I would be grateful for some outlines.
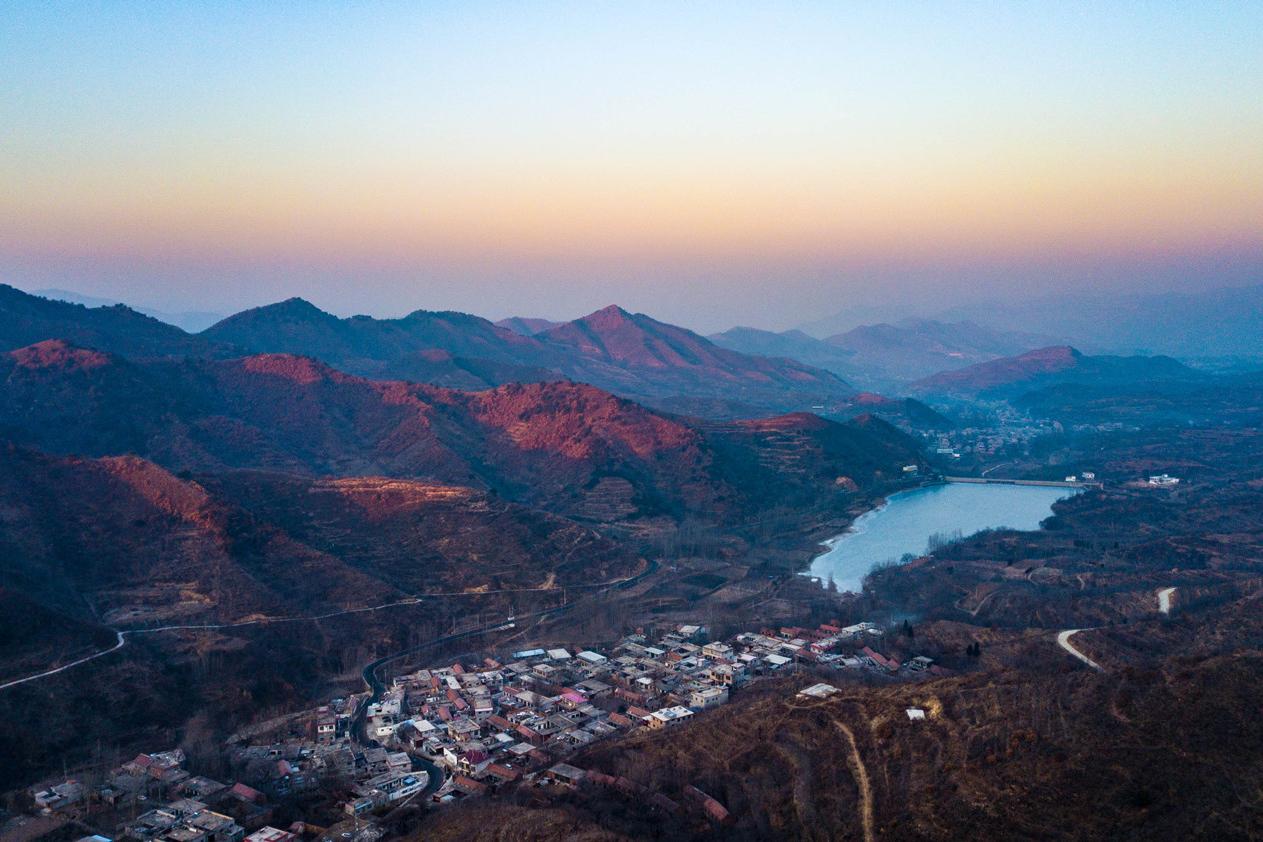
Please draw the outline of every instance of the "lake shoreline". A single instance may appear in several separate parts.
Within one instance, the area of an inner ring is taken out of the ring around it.
[[[826,587],[831,579],[840,592],[862,594],[864,578],[875,569],[890,563],[900,564],[907,556],[921,557],[931,552],[935,540],[958,540],[988,529],[1036,530],[1053,512],[1053,505],[1079,491],[1063,486],[969,483],[934,481],[891,493],[855,518],[845,529],[819,541],[806,569],[798,573]]]

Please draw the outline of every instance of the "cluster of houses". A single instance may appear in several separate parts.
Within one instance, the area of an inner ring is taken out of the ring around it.
[[[238,775],[278,799],[314,790],[324,782],[337,782],[356,795],[347,805],[347,812],[359,816],[402,801],[421,792],[429,782],[425,771],[414,771],[412,758],[403,750],[382,745],[389,742],[379,730],[381,718],[392,716],[393,706],[389,700],[368,706],[367,744],[352,739],[356,707],[367,700],[364,695],[335,699],[328,705],[318,708],[299,733],[282,740],[267,743],[234,746],[229,753],[229,762]]]
[[[965,453],[990,456],[1006,451],[1023,450],[1035,439],[1056,431],[1061,427],[1060,423],[1039,419],[1031,419],[1011,412],[997,411],[998,427],[970,427],[954,430],[950,432],[918,431],[926,441],[940,457],[958,459]]]
[[[302,829],[281,830],[269,825],[274,811],[264,794],[240,782],[232,785],[189,773],[184,767],[186,759],[183,750],[175,750],[139,755],[109,772],[101,783],[92,788],[75,779],[37,788],[31,793],[37,807],[48,813],[76,811],[82,814],[110,815],[118,819],[116,835],[86,837],[97,841],[115,839],[143,842],[294,842],[302,838]]]
[[[708,641],[705,627],[685,624],[654,638],[639,632],[625,637],[607,651],[536,648],[514,652],[504,657],[419,670],[393,679],[391,686],[363,710],[363,745],[352,737],[354,715],[364,696],[339,699],[314,711],[302,734],[281,742],[235,747],[230,757],[240,777],[277,798],[314,788],[332,776],[348,784],[355,796],[342,806],[347,814],[361,817],[421,794],[440,802],[481,795],[519,779],[566,784],[576,782],[564,758],[599,739],[640,729],[676,728],[705,710],[727,703],[734,687],[808,663],[836,669],[871,669],[887,674],[902,671],[944,673],[930,658],[918,657],[903,663],[875,651],[886,631],[872,622],[851,625],[823,624],[816,628],[785,628],[740,634],[725,641]],[[443,779],[429,786],[431,773],[419,767],[432,762]]]
[[[740,660],[750,659],[773,670],[781,669],[791,662],[816,664],[836,669],[871,669],[887,674],[898,673],[905,670],[911,673],[925,672],[936,675],[946,675],[949,671],[935,664],[932,658],[917,656],[903,662],[882,654],[873,648],[887,634],[884,629],[869,621],[846,626],[830,623],[822,624],[814,629],[787,627],[775,632],[743,633],[733,638],[733,646]]]
[[[704,642],[705,628],[685,624],[652,642],[643,634],[629,635],[608,652],[554,648],[517,651],[502,662],[489,657],[478,665],[458,664],[401,675],[367,712],[367,732],[384,743],[430,759],[448,773],[437,800],[481,794],[500,785],[524,777],[569,784],[567,765],[556,761],[601,738],[639,728],[659,729],[678,726],[700,711],[727,702],[731,687],[747,679],[747,667],[734,659],[730,645]]]
[[[737,635],[727,641],[705,642],[706,628],[684,624],[653,640],[640,632],[626,637],[608,651],[539,648],[513,652],[503,663],[490,657],[476,665],[459,663],[400,676],[367,713],[367,733],[387,746],[428,758],[447,771],[447,777],[435,800],[477,795],[519,778],[567,783],[567,766],[557,761],[602,737],[643,728],[654,730],[677,727],[702,711],[727,703],[733,687],[810,662],[840,668],[942,672],[929,658],[914,658],[904,665],[873,650],[885,632],[875,624],[866,622],[848,626],[825,624],[815,629],[789,628]]]
[[[606,651],[534,648],[475,663],[456,663],[400,676],[374,700],[364,694],[339,699],[290,721],[286,735],[268,734],[272,742],[230,745],[227,757],[235,785],[188,774],[180,750],[140,756],[116,769],[90,797],[118,808],[129,804],[133,817],[120,828],[120,837],[148,842],[282,842],[313,837],[299,828],[275,829],[269,804],[333,783],[330,791],[349,794],[340,806],[357,839],[374,826],[369,816],[419,796],[440,802],[481,795],[518,779],[541,785],[577,786],[583,780],[627,789],[632,784],[564,762],[581,748],[612,734],[680,727],[701,712],[726,703],[735,687],[809,663],[824,668],[944,673],[930,658],[918,657],[901,663],[876,651],[886,631],[874,623],[826,624],[813,628],[780,628],[739,634],[724,641],[709,641],[705,627],[682,624],[655,638],[640,632],[626,636]],[[72,779],[32,793],[39,806],[52,811],[89,797],[87,789]],[[699,791],[674,809],[696,809],[716,821],[723,821],[724,807]]]

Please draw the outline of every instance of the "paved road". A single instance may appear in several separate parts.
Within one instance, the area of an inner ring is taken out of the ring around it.
[[[112,647],[55,668],[0,684],[0,690],[40,679],[60,673],[82,664],[104,656],[123,648],[130,636],[176,631],[191,631],[222,630],[264,624],[317,621],[345,615],[370,612],[403,605],[414,605],[420,602],[420,598],[411,597],[407,599],[375,606],[345,610],[318,615],[294,617],[266,617],[226,624],[205,624],[171,625],[149,628],[122,630],[115,630],[117,641]]]
[[[362,677],[371,692],[357,707],[352,719],[351,736],[353,741],[362,746],[378,746],[377,741],[369,739],[366,732],[366,719],[367,707],[381,699],[386,684],[378,677],[378,670],[390,661],[446,643],[484,633],[501,626],[490,626],[437,638],[422,645],[372,661],[362,669]],[[427,775],[427,784],[418,795],[422,799],[428,798],[442,786],[445,776],[441,768],[423,756],[409,752],[414,771],[424,771]]]
[[[1057,643],[1069,653],[1090,667],[1099,671],[1103,671],[1102,667],[1073,646],[1070,642],[1070,638],[1079,631],[1083,631],[1085,629],[1073,629],[1060,632],[1057,636]]]
[[[122,648],[125,644],[127,632],[116,631],[117,642],[110,648],[82,658],[56,668],[15,680],[0,684],[0,691],[15,686],[66,671],[74,667],[103,656]]]
[[[430,597],[483,596],[490,594],[547,591],[559,588],[523,588],[476,592],[444,592],[413,595],[400,600],[373,606],[343,610],[316,615],[281,617],[263,617],[234,623],[173,625],[149,628],[122,630],[113,629],[116,635],[116,643],[109,648],[54,668],[0,684],[0,691],[51,676],[112,653],[124,647],[129,636],[177,631],[200,631],[232,629],[265,624],[318,621],[347,615],[372,612],[395,607],[416,605]],[[602,589],[627,589],[656,570],[658,566],[657,561],[649,561],[646,570],[635,576],[607,582],[570,586],[565,590]],[[391,660],[407,652],[381,660]],[[444,638],[432,643],[446,642]]]

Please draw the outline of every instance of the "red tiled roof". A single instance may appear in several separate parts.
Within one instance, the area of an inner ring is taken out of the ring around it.
[[[480,794],[485,792],[487,788],[486,785],[467,776],[457,775],[453,780],[456,787],[471,794]]]
[[[261,803],[266,799],[262,793],[243,783],[236,783],[230,790],[231,794],[240,798],[257,803]]]
[[[873,650],[870,647],[864,646],[861,651],[864,655],[870,658],[881,667],[893,671],[899,668],[899,663]]]
[[[486,767],[486,772],[506,781],[511,781],[515,780],[520,776],[518,772],[502,765],[493,763]]]

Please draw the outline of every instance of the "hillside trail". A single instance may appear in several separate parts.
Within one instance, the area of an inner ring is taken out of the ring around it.
[[[850,757],[859,791],[861,800],[861,818],[865,842],[874,842],[875,837],[874,802],[872,789],[869,778],[867,768],[862,759],[854,733],[848,725],[838,719],[834,718],[833,723],[837,729],[843,733],[849,743]]]

